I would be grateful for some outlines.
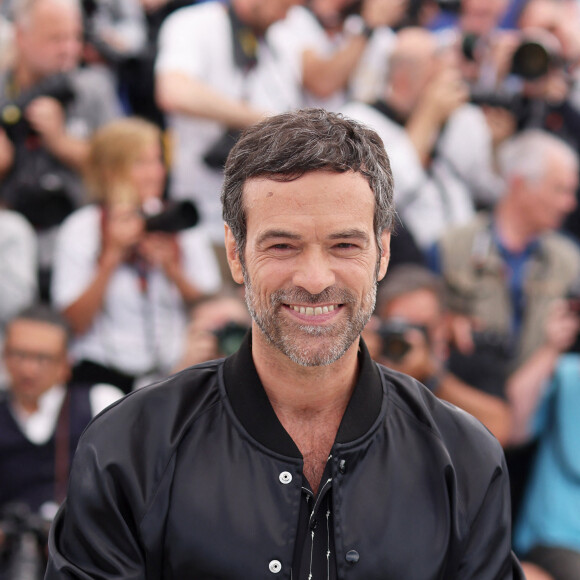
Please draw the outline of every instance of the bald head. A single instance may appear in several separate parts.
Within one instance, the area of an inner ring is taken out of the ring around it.
[[[47,12],[51,13],[55,11],[73,12],[80,17],[82,13],[81,6],[79,0],[15,0],[12,11],[15,25],[21,27],[28,27],[31,23],[32,19],[38,18],[42,18]]]
[[[21,0],[15,4],[15,19],[17,58],[17,66],[21,73],[34,82],[56,73],[68,71],[76,67],[80,59],[82,44],[82,14],[78,0]]]
[[[421,65],[428,63],[433,59],[437,48],[437,43],[433,34],[424,29],[416,27],[407,27],[398,32],[396,42],[390,58],[390,71],[403,67],[413,66],[418,64]]]

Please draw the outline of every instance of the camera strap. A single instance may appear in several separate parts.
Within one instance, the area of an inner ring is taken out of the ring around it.
[[[254,68],[257,64],[258,39],[254,31],[240,20],[231,3],[228,8],[228,14],[231,26],[233,55],[235,65],[246,74]]]

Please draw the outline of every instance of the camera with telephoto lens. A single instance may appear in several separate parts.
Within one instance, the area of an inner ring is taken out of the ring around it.
[[[33,86],[30,90],[21,92],[18,97],[0,102],[0,125],[16,146],[22,141],[28,137],[32,130],[24,115],[25,110],[31,102],[40,97],[49,97],[58,101],[64,107],[75,99],[75,93],[69,76],[65,73],[60,73],[51,76]]]
[[[536,40],[530,39],[524,39],[518,46],[512,56],[510,67],[510,74],[525,81],[537,81],[554,69],[565,69],[566,63],[562,56],[549,49],[546,45]],[[480,106],[501,107],[511,112],[517,120],[525,116],[526,112],[525,98],[520,91],[510,90],[506,91],[494,91],[472,92],[469,102]],[[468,34],[463,37],[462,44],[462,52],[466,59],[476,61],[478,57],[477,55],[479,38],[475,35]]]
[[[199,215],[196,207],[194,203],[188,200],[181,201],[167,204],[163,210],[157,213],[145,213],[145,230],[149,232],[176,233],[196,226],[199,220]]]
[[[3,197],[7,206],[24,215],[35,228],[40,229],[50,228],[61,223],[74,209],[73,196],[68,192],[64,180],[60,174],[47,168],[45,160],[37,157],[38,144],[29,145],[29,139],[36,134],[26,119],[25,111],[32,101],[41,97],[49,97],[55,99],[64,107],[74,99],[75,95],[69,76],[63,73],[51,76],[33,86],[30,90],[22,92],[17,98],[0,102],[0,125],[14,145],[15,159],[12,169],[5,178],[6,192]]]
[[[428,335],[427,329],[425,326],[413,324],[402,318],[392,318],[382,322],[377,331],[381,339],[381,355],[394,362],[400,362],[410,350],[413,345],[407,341],[406,335],[410,329],[420,330],[427,339]]]
[[[563,68],[566,63],[562,56],[538,40],[530,38],[524,38],[519,44],[512,55],[509,73],[528,81],[536,80],[544,76],[551,70],[557,68]],[[467,33],[462,37],[461,44],[461,51],[463,55],[467,60],[474,61],[478,61],[478,52],[481,40],[478,35],[471,33]]]
[[[237,351],[241,345],[249,329],[249,326],[234,321],[230,321],[223,326],[213,331],[213,334],[217,337],[219,353],[223,355],[228,356]]]
[[[0,534],[3,540],[0,550],[0,579],[5,580],[43,580],[46,566],[45,548],[47,544],[50,525],[50,521],[30,511],[27,505],[19,503],[5,505],[2,510],[0,522]]]

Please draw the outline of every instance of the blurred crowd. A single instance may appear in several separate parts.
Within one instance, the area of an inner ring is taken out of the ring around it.
[[[64,493],[69,464],[80,434],[90,418],[122,395],[186,367],[234,352],[251,324],[240,289],[232,282],[225,255],[220,197],[224,161],[241,131],[267,115],[303,107],[323,107],[366,123],[380,134],[392,164],[398,220],[391,244],[391,266],[379,289],[376,310],[363,335],[375,359],[420,380],[439,397],[460,407],[484,423],[504,446],[512,483],[514,546],[531,580],[577,580],[580,576],[580,371],[580,210],[578,205],[580,137],[580,0],[0,0],[0,342],[3,346],[0,371],[0,578],[11,578],[14,554],[24,549],[24,531],[39,539]]]

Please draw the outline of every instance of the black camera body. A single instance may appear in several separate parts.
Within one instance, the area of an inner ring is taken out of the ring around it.
[[[213,333],[216,337],[218,342],[218,349],[221,354],[228,356],[236,352],[242,343],[249,329],[249,326],[232,321],[230,321],[223,326],[213,331]]]
[[[525,39],[519,45],[513,54],[510,69],[511,74],[525,81],[532,82],[542,78],[552,70],[565,66],[565,62],[561,55],[556,54],[541,43],[535,40]],[[519,124],[529,113],[528,109],[529,105],[528,100],[520,91],[512,91],[472,92],[470,99],[471,103],[480,106],[496,107],[503,108],[511,112]],[[462,53],[468,60],[477,60],[477,37],[473,35],[466,35],[462,42]]]
[[[31,512],[27,505],[20,503],[8,504],[3,508],[0,521],[0,530],[4,538],[0,558],[0,579],[5,580],[43,580],[46,566],[45,548],[47,544],[50,522],[39,515]]]
[[[59,73],[49,77],[33,86],[30,90],[24,91],[16,98],[0,102],[0,125],[16,146],[20,140],[26,139],[32,130],[25,118],[24,111],[32,101],[40,97],[50,97],[56,99],[63,107],[74,100],[75,94],[70,77],[65,73]]]
[[[25,117],[25,111],[31,102],[40,97],[49,97],[55,99],[64,107],[74,100],[75,94],[71,79],[67,74],[60,73],[47,78],[30,89],[21,93],[17,98],[0,102],[0,125],[14,145],[15,159],[11,170],[4,180],[2,196],[7,206],[24,215],[35,228],[41,230],[60,224],[75,208],[74,197],[68,190],[69,186],[56,163],[49,161],[49,156],[39,144],[35,132]]]
[[[428,339],[428,332],[426,327],[421,325],[413,324],[402,318],[392,318],[382,322],[377,331],[381,339],[382,346],[381,353],[383,356],[394,362],[400,362],[410,350],[412,346],[406,338],[408,331],[412,329],[418,330],[423,333],[426,339]]]
[[[151,215],[145,215],[145,230],[149,232],[177,233],[181,231],[196,226],[199,220],[199,215],[195,205],[192,201],[186,200],[171,203],[161,212]]]

